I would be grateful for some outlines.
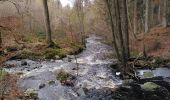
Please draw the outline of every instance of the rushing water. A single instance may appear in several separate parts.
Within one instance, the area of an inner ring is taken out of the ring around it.
[[[86,45],[87,48],[81,54],[77,55],[76,54],[77,61],[75,60],[75,56],[70,56],[62,60],[50,61],[43,61],[21,60],[15,60],[6,62],[7,64],[11,64],[15,66],[15,67],[7,69],[6,70],[11,73],[23,73],[20,77],[18,81],[19,86],[24,90],[30,89],[34,89],[38,91],[38,97],[42,100],[76,100],[74,99],[81,100],[99,100],[97,99],[106,100],[110,100],[109,97],[106,97],[106,93],[102,91],[99,92],[98,90],[103,90],[103,88],[105,88],[114,89],[117,85],[121,84],[121,80],[115,77],[114,72],[110,67],[110,65],[116,61],[116,60],[112,58],[113,52],[112,47],[109,46],[104,44],[100,41],[102,38],[93,35],[86,39],[87,42]],[[76,76],[77,72],[76,70],[72,70],[77,66],[76,62],[78,63],[79,70],[78,71],[79,76],[78,76],[74,82],[74,87],[62,86],[60,82],[56,79],[56,75],[55,73],[60,70],[63,69],[67,72],[75,76]],[[85,95],[80,95],[82,94],[77,92],[82,90],[80,89],[82,88],[86,88],[87,90],[91,90],[93,91],[89,94],[93,96],[88,97]],[[39,89],[40,84],[45,84],[45,88]],[[28,65],[22,65],[23,61],[28,63],[26,64]],[[56,82],[53,84],[49,84],[49,82],[53,82],[51,81]]]

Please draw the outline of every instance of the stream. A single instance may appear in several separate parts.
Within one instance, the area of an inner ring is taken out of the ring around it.
[[[114,89],[123,82],[120,79],[114,75],[115,71],[109,67],[117,60],[112,58],[113,52],[113,48],[101,42],[101,38],[94,35],[90,35],[86,40],[86,49],[81,53],[77,55],[76,56],[77,60],[76,61],[75,56],[71,55],[61,60],[41,61],[34,61],[26,59],[20,60],[11,60],[6,62],[6,64],[16,66],[14,67],[5,69],[7,72],[15,74],[21,74],[19,80],[18,78],[18,83],[20,87],[24,91],[30,89],[34,90],[38,92],[38,98],[41,100],[100,100],[111,100],[111,97],[112,99],[111,92],[107,89]],[[76,77],[74,81],[74,85],[73,87],[67,86],[63,86],[56,78],[56,73],[61,70],[62,69],[68,73]],[[78,62],[78,76],[76,76],[77,74],[77,70],[73,70],[76,68],[77,64]],[[85,90],[84,89],[88,90],[88,95],[85,94],[87,94]]]
[[[19,75],[18,84],[19,86],[23,91],[32,90],[36,91],[40,100],[116,100],[112,98],[116,95],[114,95],[113,91],[123,83],[123,80],[120,80],[116,75],[116,71],[111,68],[110,66],[117,62],[117,60],[113,58],[113,48],[101,42],[102,38],[95,35],[90,35],[86,40],[86,48],[84,51],[77,55],[69,55],[61,60],[41,61],[34,61],[26,59],[18,60],[11,60],[6,62],[7,65],[12,65],[16,67],[6,68],[5,70],[10,73]],[[166,68],[156,68],[158,69],[150,70],[139,70],[137,71],[137,75],[142,78],[146,72],[152,72],[154,77],[160,76],[164,78],[164,81],[170,83],[170,69]],[[73,85],[74,86],[66,86],[61,84],[59,80],[58,81],[55,74],[62,70],[74,76]],[[123,100],[128,100],[125,96],[125,99],[120,99]],[[78,65],[78,74],[77,71],[77,63]]]

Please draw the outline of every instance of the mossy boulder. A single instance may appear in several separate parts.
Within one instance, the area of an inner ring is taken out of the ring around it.
[[[158,85],[155,83],[151,82],[148,82],[144,83],[141,87],[143,90],[148,91],[155,91],[161,88],[162,87]]]
[[[45,51],[44,56],[45,59],[56,59],[56,55],[60,57],[61,58],[67,57],[66,56],[63,50],[64,49],[49,49]]]

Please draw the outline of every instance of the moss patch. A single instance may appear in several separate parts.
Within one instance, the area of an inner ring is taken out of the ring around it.
[[[66,57],[65,53],[64,53],[63,49],[47,49],[44,54],[45,59],[56,59],[56,55],[60,57],[61,58]]]
[[[8,73],[5,71],[1,69],[0,72],[0,81],[4,80],[6,77]]]
[[[60,82],[64,82],[68,80],[73,76],[63,70],[59,70],[61,71],[56,75],[56,79],[60,81]]]
[[[147,91],[155,91],[155,90],[160,88],[160,86],[152,82],[148,82],[143,85],[142,86],[143,89]]]

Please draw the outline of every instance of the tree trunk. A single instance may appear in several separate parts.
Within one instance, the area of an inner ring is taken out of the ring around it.
[[[46,21],[45,19],[46,23],[46,27],[47,33],[46,37],[48,45],[51,46],[53,43],[51,33],[51,28],[50,19],[48,5],[48,1],[47,0],[43,0],[44,10],[45,17]]]
[[[137,0],[134,0],[134,33],[136,36],[137,32]]]
[[[108,9],[109,19],[110,17],[110,23],[112,31],[113,39],[113,43],[116,53],[116,55],[119,60],[120,61],[121,61],[121,57],[119,53],[118,46],[116,42],[116,37],[114,31],[115,31],[114,28],[113,19],[111,11],[111,7],[109,1],[110,0],[104,0],[106,1],[106,5]]]
[[[128,22],[127,8],[127,0],[123,0],[122,3],[122,29],[124,36],[125,41],[124,39],[125,53],[125,59],[128,60],[130,56],[129,49],[129,32],[128,27],[129,29],[128,25],[129,27]]]
[[[148,33],[149,29],[149,0],[146,0],[145,3],[146,3],[145,6],[146,6],[145,11],[145,33]]]
[[[168,1],[167,0],[163,0],[163,8],[164,6],[163,11],[163,27],[167,27],[168,26],[167,15],[167,5]]]
[[[114,7],[115,5],[116,16],[117,24],[118,32],[117,30],[119,37],[120,41],[120,45],[121,57],[121,61],[123,66],[127,65],[126,64],[126,59],[125,46],[123,35],[122,30],[122,24],[121,19],[120,8],[119,1],[117,0],[113,0],[115,1],[114,5],[115,3]]]
[[[2,33],[0,31],[0,48],[2,48]]]
[[[158,20],[160,24],[161,21],[161,2],[160,2],[158,10]]]

